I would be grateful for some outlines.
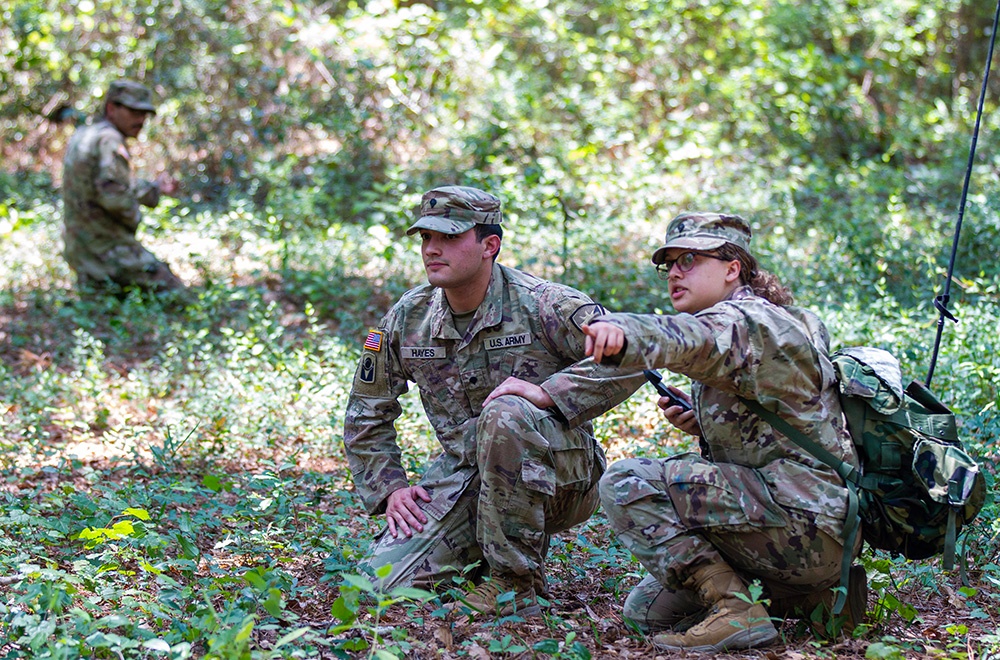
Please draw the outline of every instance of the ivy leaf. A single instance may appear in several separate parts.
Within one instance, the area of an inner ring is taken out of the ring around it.
[[[155,651],[169,653],[171,649],[170,645],[165,641],[161,639],[155,639],[151,640],[148,640],[143,643],[143,647]]]
[[[131,515],[144,521],[149,521],[151,517],[147,510],[139,508],[128,507],[123,511],[123,515]]]
[[[342,576],[343,580],[349,584],[358,588],[363,591],[370,593],[374,593],[375,589],[372,583],[366,577],[354,574],[344,574]]]
[[[352,610],[347,604],[344,598],[340,595],[333,603],[331,607],[331,613],[333,617],[346,624],[352,623],[357,617],[356,610]]]
[[[269,596],[262,604],[263,608],[272,616],[276,618],[280,618],[282,614],[281,600],[281,591],[275,588],[271,588],[269,591]]]
[[[287,634],[277,640],[274,646],[275,649],[279,648],[301,637],[310,631],[311,629],[307,627],[304,627]]]

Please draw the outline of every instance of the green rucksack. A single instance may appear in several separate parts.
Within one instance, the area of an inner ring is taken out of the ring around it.
[[[880,349],[865,347],[840,350],[831,357],[838,375],[841,404],[862,465],[860,474],[851,479],[859,496],[862,537],[872,547],[911,559],[922,559],[944,553],[944,568],[950,569],[954,566],[956,536],[963,526],[973,520],[984,505],[986,490],[984,478],[976,462],[965,452],[959,439],[954,415],[921,382],[913,381],[904,391],[898,361],[889,353]]]
[[[898,360],[886,351],[871,347],[845,348],[831,355],[839,383],[841,405],[861,463],[860,469],[855,469],[755,401],[743,399],[745,404],[774,428],[842,475],[850,490],[849,511],[844,530],[845,544],[842,583],[845,587],[852,559],[851,553],[859,528],[865,542],[874,548],[911,559],[923,559],[942,553],[945,569],[954,567],[956,538],[962,527],[974,519],[985,503],[986,485],[977,463],[965,451],[958,437],[955,415],[922,384],[914,380],[904,391]],[[835,615],[843,605],[843,592],[834,610]]]

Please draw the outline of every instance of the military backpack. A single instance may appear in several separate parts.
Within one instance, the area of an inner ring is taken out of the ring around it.
[[[904,391],[899,360],[886,351],[871,347],[841,349],[830,356],[836,371],[845,419],[860,460],[860,470],[835,456],[773,412],[764,409],[758,402],[742,399],[747,406],[777,430],[842,475],[850,490],[849,511],[845,526],[845,552],[841,583],[846,586],[857,532],[872,547],[911,559],[924,559],[941,553],[946,570],[954,566],[956,538],[962,527],[974,519],[985,503],[986,490],[984,478],[975,460],[966,453],[958,436],[955,415],[922,384],[914,380]],[[838,614],[843,603],[843,593],[833,611]]]

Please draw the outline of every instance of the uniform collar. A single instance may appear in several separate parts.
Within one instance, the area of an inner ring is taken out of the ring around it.
[[[94,126],[99,126],[103,124],[109,127],[119,133],[122,137],[124,142],[125,135],[106,117],[102,117]]]
[[[432,334],[433,338],[456,340],[460,341],[459,348],[469,343],[481,329],[493,327],[501,323],[503,318],[503,303],[506,279],[501,266],[493,262],[491,277],[484,300],[477,309],[464,337],[460,335],[454,325],[451,309],[442,288],[435,289],[432,300],[433,311]]]
[[[477,317],[470,326],[470,330],[478,331],[479,329],[492,327],[501,323],[503,318],[503,303],[506,286],[506,278],[500,265],[494,261],[491,278],[486,295],[477,312]]]
[[[727,299],[731,301],[743,300],[756,297],[751,286],[747,285],[742,285],[734,290]]]

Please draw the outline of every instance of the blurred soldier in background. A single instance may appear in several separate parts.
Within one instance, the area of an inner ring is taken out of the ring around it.
[[[153,292],[184,289],[184,285],[169,268],[138,242],[135,235],[141,220],[140,204],[152,208],[158,204],[161,194],[172,195],[177,191],[177,181],[163,174],[156,181],[132,180],[129,155],[125,140],[138,136],[149,116],[155,113],[151,90],[131,80],[117,80],[110,85],[106,95],[104,117],[95,124],[79,128],[71,139],[64,160],[63,191],[64,213],[64,257],[76,274],[78,287],[82,289],[136,287]]]

